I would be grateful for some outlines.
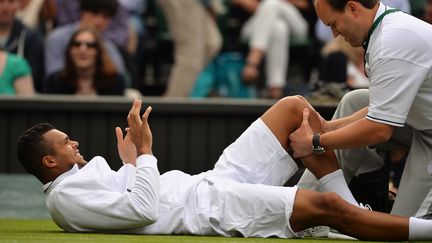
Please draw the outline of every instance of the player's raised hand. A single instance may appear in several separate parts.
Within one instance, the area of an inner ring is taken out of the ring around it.
[[[135,99],[133,103],[132,107],[127,118],[128,123],[129,127],[129,132],[130,138],[136,148],[138,156],[144,154],[152,154],[152,135],[150,127],[148,123],[148,118],[152,109],[149,105],[142,116],[140,116],[140,113],[142,102],[141,100]]]

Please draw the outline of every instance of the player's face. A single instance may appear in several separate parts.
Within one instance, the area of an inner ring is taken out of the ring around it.
[[[69,137],[64,133],[56,129],[53,129],[44,134],[43,136],[47,144],[47,146],[51,146],[54,152],[52,156],[56,163],[59,169],[66,171],[72,168],[76,164],[80,165],[85,163],[83,156],[79,153],[78,146],[78,142],[69,139]]]
[[[352,1],[348,2],[343,12],[337,11],[332,8],[328,3],[327,0],[315,0],[315,6],[316,12],[318,16],[322,21],[325,25],[329,26],[332,30],[334,38],[340,35],[348,42],[354,47],[358,47],[362,45],[366,37],[367,31],[363,25],[362,18],[359,13],[359,3]]]

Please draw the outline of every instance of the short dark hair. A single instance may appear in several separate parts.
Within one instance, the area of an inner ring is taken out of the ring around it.
[[[337,11],[343,12],[348,1],[355,1],[360,3],[365,7],[369,9],[372,9],[375,5],[379,3],[379,0],[326,0],[333,9]]]
[[[92,13],[101,14],[108,15],[106,16],[112,17],[116,14],[118,7],[118,1],[116,0],[80,0],[80,11],[87,11]]]
[[[43,156],[54,153],[53,148],[47,145],[45,139],[44,141],[43,135],[49,131],[50,131],[56,128],[48,123],[40,123],[30,128],[23,133],[19,138],[17,144],[17,152],[18,158],[21,164],[27,172],[37,177],[41,181],[43,181],[43,174],[42,167],[41,163]]]

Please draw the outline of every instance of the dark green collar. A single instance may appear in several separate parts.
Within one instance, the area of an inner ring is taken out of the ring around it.
[[[371,36],[374,31],[386,15],[400,11],[401,10],[395,9],[388,9],[377,18],[374,22],[372,26],[369,30],[368,35],[366,40],[363,44],[362,46],[366,53],[366,51],[368,47]]]

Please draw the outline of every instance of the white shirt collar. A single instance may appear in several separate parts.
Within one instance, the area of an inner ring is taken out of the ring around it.
[[[54,180],[43,185],[43,191],[44,193],[48,193],[58,184],[63,180],[68,177],[74,174],[79,171],[79,168],[77,164],[75,164],[70,170],[64,173],[59,176]]]
[[[374,18],[374,22],[376,21],[378,17],[382,14],[388,9],[390,9],[390,8],[386,6],[381,2],[379,4],[379,8]]]

